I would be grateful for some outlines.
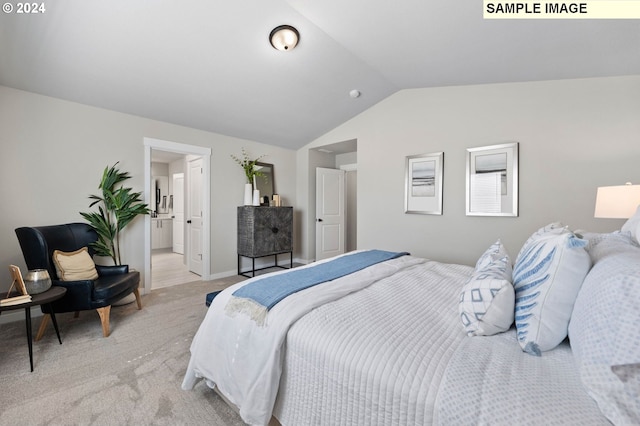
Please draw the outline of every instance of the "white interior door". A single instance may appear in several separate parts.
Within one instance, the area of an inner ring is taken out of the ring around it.
[[[185,208],[184,203],[184,173],[174,173],[173,178],[173,252],[181,254],[184,254],[184,215]]]
[[[320,260],[340,254],[345,253],[345,172],[342,170],[322,168],[316,168],[316,260]]]
[[[192,272],[202,276],[202,229],[203,221],[202,198],[202,160],[199,158],[189,162],[188,171],[188,186],[189,196],[187,216],[187,228],[189,235],[188,242],[189,246],[188,255],[188,269]]]

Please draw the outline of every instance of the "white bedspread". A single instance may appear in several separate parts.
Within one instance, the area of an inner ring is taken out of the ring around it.
[[[289,331],[286,342],[286,358],[274,414],[283,425],[428,425],[433,423],[434,406],[444,372],[451,356],[466,337],[458,315],[457,304],[462,285],[472,272],[470,267],[428,261],[413,268],[400,271],[393,276],[382,280],[361,291],[317,308],[296,322]]]
[[[210,386],[216,386],[223,395],[239,408],[241,417],[249,424],[263,425],[269,423],[280,380],[284,352],[283,344],[289,328],[293,323],[316,307],[367,287],[377,281],[425,262],[426,260],[409,256],[403,257],[378,264],[343,278],[304,290],[291,296],[274,306],[268,314],[265,326],[259,326],[246,316],[238,315],[233,318],[225,314],[224,307],[235,289],[250,282],[250,280],[235,285],[221,293],[215,298],[191,345],[191,359],[182,385],[183,389],[192,389],[199,378],[205,378]]]
[[[570,347],[566,341],[554,349],[543,353],[540,358],[522,352],[515,336],[515,329],[493,336],[465,338],[451,359],[440,387],[434,424],[449,425],[609,425],[593,399],[589,397],[581,382]]]

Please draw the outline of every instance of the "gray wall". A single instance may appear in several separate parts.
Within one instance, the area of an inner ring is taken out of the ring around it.
[[[81,220],[78,212],[88,210],[88,195],[95,192],[103,168],[118,161],[133,177],[129,185],[140,191],[144,184],[144,136],[212,148],[211,239],[212,275],[235,271],[235,212],[243,197],[243,172],[229,157],[231,153],[238,155],[242,146],[254,155],[267,154],[265,161],[275,163],[277,189],[287,204],[295,206],[295,256],[303,260],[315,257],[315,166],[333,167],[335,163],[309,148],[358,139],[358,248],[378,247],[393,250],[403,250],[434,259],[471,264],[490,243],[501,237],[514,256],[530,232],[551,221],[560,220],[574,227],[606,232],[619,228],[624,221],[593,218],[596,186],[640,182],[640,76],[406,90],[390,97],[303,148],[297,152],[20,91],[0,86],[0,166],[1,191],[0,264],[25,266],[13,229],[19,226],[53,224]],[[464,210],[466,148],[506,142],[520,141],[520,216],[516,218],[466,217]],[[405,156],[444,150],[444,216],[407,215],[403,213]],[[136,220],[125,235],[124,254],[131,266],[143,271],[143,220]],[[8,270],[2,270],[3,284],[8,287]]]
[[[26,268],[14,231],[15,227],[57,224],[83,220],[79,212],[89,210],[89,194],[95,193],[104,167],[119,161],[121,169],[129,172],[133,178],[127,182],[136,190],[144,191],[144,137],[212,148],[211,199],[211,274],[236,273],[236,207],[243,202],[244,174],[241,168],[230,158],[230,154],[240,155],[242,146],[253,156],[266,154],[264,161],[275,164],[276,187],[287,205],[295,205],[295,151],[101,109],[0,86],[0,178],[2,182],[0,210],[0,265],[5,265],[0,271],[0,292],[9,286],[9,274],[6,265],[13,264]],[[122,244],[124,259],[134,268],[144,272],[144,221],[139,218],[126,230]],[[301,243],[294,240],[294,246],[299,247]]]
[[[525,239],[536,229],[552,221],[561,221],[573,228],[603,231],[619,230],[624,220],[593,219],[596,187],[622,184],[627,181],[640,183],[640,76],[625,77],[417,89],[400,91],[298,151],[298,201],[300,210],[313,211],[314,195],[300,190],[307,183],[310,191],[313,172],[308,153],[310,149],[346,140],[358,139],[358,248],[375,248],[409,251],[413,254],[442,261],[473,264],[486,247],[499,237],[514,257]],[[520,142],[520,214],[518,218],[470,217],[465,216],[465,172],[467,148],[511,142]],[[442,216],[411,215],[404,212],[405,157],[410,155],[444,151],[444,195]],[[302,257],[314,258],[313,245],[307,244]],[[309,234],[313,232],[310,214],[302,219]],[[303,241],[313,241],[314,235],[303,235]]]

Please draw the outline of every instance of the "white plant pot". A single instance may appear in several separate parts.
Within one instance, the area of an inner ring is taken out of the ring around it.
[[[245,184],[244,199],[244,205],[252,205],[253,203],[253,186],[250,182]]]

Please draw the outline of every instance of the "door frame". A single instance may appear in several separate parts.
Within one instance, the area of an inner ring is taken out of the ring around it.
[[[203,213],[202,239],[203,269],[202,280],[209,280],[211,268],[210,261],[210,202],[211,198],[210,194],[211,184],[211,148],[209,148],[145,137],[143,138],[144,150],[144,177],[145,181],[144,192],[145,203],[149,204],[151,200],[151,150],[154,149],[178,153],[186,155],[196,155],[202,157],[203,177],[202,193]],[[151,292],[151,219],[150,215],[145,215],[144,250],[144,284],[143,293]]]
[[[184,208],[184,202],[185,198],[184,189],[185,185],[184,184],[185,181],[184,172],[177,173],[173,173],[171,177],[172,179],[173,196],[174,202],[174,216],[172,234],[173,232],[172,250],[180,254],[184,255],[184,243],[185,239],[184,230],[185,221],[184,216],[185,215]],[[182,185],[180,189],[182,192],[182,208],[183,206],[182,216],[181,227],[176,227],[175,208],[178,203],[176,201],[177,197],[176,196],[176,180],[181,179]],[[182,232],[182,244],[181,251],[176,251],[176,232]],[[176,230],[180,229],[181,231]]]
[[[357,250],[357,172],[357,163],[353,163],[349,164],[340,165],[339,169],[345,171],[345,248],[345,252],[349,252],[349,246],[348,242],[352,242],[354,249],[352,250]],[[349,191],[349,172],[356,172],[356,187],[353,191]],[[354,205],[356,213],[353,217],[349,208],[350,202],[350,198]],[[355,237],[353,240],[350,236]],[[356,196],[353,198],[350,197]]]

